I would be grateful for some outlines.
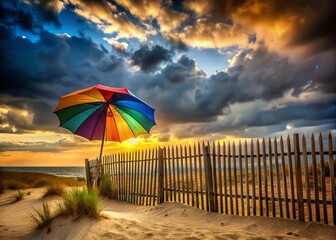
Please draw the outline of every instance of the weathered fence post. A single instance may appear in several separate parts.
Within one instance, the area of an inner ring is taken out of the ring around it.
[[[92,187],[91,180],[90,168],[89,161],[88,159],[85,159],[85,166],[86,176],[87,188],[90,189]]]
[[[164,171],[163,166],[163,153],[164,149],[159,148],[158,153],[158,201],[157,203],[159,204],[164,202],[164,190],[163,186],[164,182],[163,180],[164,176],[163,171]]]
[[[330,179],[331,185],[330,183],[331,189],[331,194],[332,206],[332,210],[333,222],[332,222],[335,227],[336,223],[336,198],[335,179],[334,164],[333,153],[333,149],[332,136],[330,132],[328,135],[328,145],[329,163],[330,175]]]
[[[301,164],[300,151],[299,138],[299,134],[295,134],[293,135],[294,143],[294,148],[295,168],[295,173],[296,183],[297,193],[298,203],[299,219],[300,221],[304,221],[305,217],[304,216],[304,211],[303,196],[302,179]]]
[[[204,155],[205,169],[206,187],[206,196],[208,200],[208,210],[209,208],[211,212],[215,212],[215,204],[214,197],[213,180],[211,163],[209,148],[209,146],[205,146],[204,149]]]

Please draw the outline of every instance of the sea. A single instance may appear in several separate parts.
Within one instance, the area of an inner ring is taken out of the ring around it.
[[[2,171],[6,171],[27,172],[36,172],[50,174],[52,175],[64,177],[79,178],[85,177],[85,167],[78,166],[74,167],[67,167],[69,166],[61,167],[50,167],[30,166],[6,167],[2,167],[1,165],[0,169],[0,173]]]

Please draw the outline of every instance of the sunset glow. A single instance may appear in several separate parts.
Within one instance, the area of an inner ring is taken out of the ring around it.
[[[74,91],[100,84],[112,87],[128,89],[147,104],[154,108],[156,125],[146,134],[120,142],[105,141],[104,154],[184,144],[189,145],[204,141],[236,142],[266,137],[277,137],[295,133],[335,132],[336,126],[336,51],[334,39],[334,2],[326,0],[292,1],[210,1],[137,1],[133,0],[99,1],[70,0],[64,1],[17,1],[5,0],[0,2],[1,11],[0,22],[1,79],[0,100],[0,166],[82,166],[86,158],[95,159],[99,154],[101,142],[87,140],[61,127],[57,117],[53,112],[59,103],[59,98]],[[112,139],[112,131],[109,127],[108,136]],[[126,138],[134,136],[129,132]]]

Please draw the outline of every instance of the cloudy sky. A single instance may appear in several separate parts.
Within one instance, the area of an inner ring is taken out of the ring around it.
[[[237,139],[282,136],[296,132],[303,133],[336,132],[336,25],[333,17],[336,2],[332,0],[295,0],[291,1],[273,0],[180,1],[114,0],[62,0],[1,0],[0,8],[0,165],[83,165],[83,158],[98,156],[100,142],[90,142],[59,127],[58,118],[52,113],[61,95],[97,84],[127,88],[156,109],[155,115],[157,123],[149,135],[122,143],[106,143],[106,153],[123,149],[153,146],[158,144],[189,143],[199,140]]]

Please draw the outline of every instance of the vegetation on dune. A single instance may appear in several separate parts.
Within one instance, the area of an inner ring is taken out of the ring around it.
[[[60,177],[52,175],[41,173],[22,172],[0,171],[0,191],[1,193],[1,188],[6,189],[15,190],[31,188],[42,187],[54,185],[72,186],[70,187],[77,186],[83,186],[85,183],[85,181],[79,180],[72,178]]]
[[[56,216],[56,214],[51,211],[50,206],[48,203],[44,202],[42,206],[43,207],[37,208],[39,207],[34,207],[32,211],[28,213],[28,215],[32,223],[35,230],[38,230],[43,228],[50,224],[55,218]]]
[[[41,229],[47,226],[56,218],[60,216],[73,216],[74,220],[78,220],[79,218],[86,217],[98,219],[101,210],[100,207],[100,199],[97,191],[93,189],[89,190],[85,188],[77,188],[67,192],[62,195],[62,198],[55,210],[56,211],[51,211],[50,205],[48,203],[44,203],[41,207],[38,208],[34,207],[32,211],[28,213],[32,223],[35,230]]]
[[[98,218],[101,210],[100,207],[100,200],[99,195],[97,190],[93,189],[81,189],[77,188],[79,189],[74,189],[63,195],[61,204],[59,206],[59,211],[61,215],[72,215],[76,219],[83,217],[95,218],[96,219]]]
[[[43,196],[43,198],[50,196],[60,195],[58,196],[60,196],[65,193],[64,186],[62,185],[49,185],[46,190]]]
[[[99,188],[99,192],[101,196],[104,196],[109,198],[110,199],[117,199],[117,189],[115,185],[113,184],[111,179],[110,176],[106,175],[104,175],[101,180],[101,182]]]
[[[24,196],[24,192],[23,192],[19,190],[17,193],[12,196],[13,200],[13,202],[17,202],[23,200]]]

